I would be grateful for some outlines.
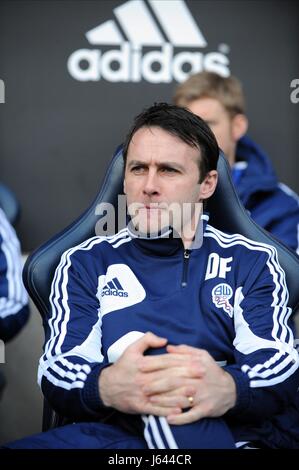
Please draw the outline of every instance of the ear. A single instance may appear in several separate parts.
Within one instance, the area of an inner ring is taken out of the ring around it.
[[[213,171],[208,172],[204,179],[200,185],[199,201],[200,200],[204,200],[210,198],[214,192],[215,191],[218,179],[218,174],[216,170],[211,170]]]
[[[239,114],[235,115],[232,119],[232,135],[235,142],[236,142],[242,137],[246,134],[248,127],[248,121],[247,117],[243,114]]]
[[[126,181],[124,178],[123,185],[123,191],[125,195],[126,193]]]

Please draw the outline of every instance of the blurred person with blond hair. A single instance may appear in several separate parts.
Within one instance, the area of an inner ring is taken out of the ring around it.
[[[175,104],[186,108],[206,121],[215,135],[219,146],[227,157],[232,169],[232,177],[238,194],[241,201],[250,214],[253,220],[289,247],[298,253],[299,235],[299,200],[297,194],[285,185],[279,182],[269,159],[262,149],[246,135],[248,127],[248,120],[245,113],[245,99],[241,82],[234,76],[224,77],[212,72],[205,71],[191,76],[176,88],[174,96]]]

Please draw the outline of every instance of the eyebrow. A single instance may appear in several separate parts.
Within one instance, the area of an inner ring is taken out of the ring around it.
[[[174,168],[183,171],[185,170],[184,166],[179,164],[180,163],[170,161],[166,161],[168,162],[165,162],[157,164],[158,169],[159,168],[163,168],[167,167],[170,168]],[[134,166],[148,166],[148,164],[146,162],[137,160],[131,160],[128,164],[128,168],[132,168]]]

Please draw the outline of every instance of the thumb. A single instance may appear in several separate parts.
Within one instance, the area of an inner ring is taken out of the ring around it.
[[[150,348],[157,348],[162,347],[166,345],[168,340],[165,338],[160,337],[150,332],[147,332],[139,339],[130,346],[131,351],[134,352],[138,352],[142,354],[145,351]]]

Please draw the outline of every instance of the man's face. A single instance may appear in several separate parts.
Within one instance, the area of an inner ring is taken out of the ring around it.
[[[195,203],[206,197],[202,190],[202,184],[198,184],[200,179],[199,164],[200,152],[197,148],[191,147],[177,137],[157,127],[139,129],[133,136],[128,149],[124,183],[124,190],[127,196],[127,205],[135,226],[141,233],[154,233],[172,224],[179,233],[183,226],[191,221],[194,215]],[[191,211],[184,211],[183,207],[184,203],[190,203]],[[169,208],[175,206],[174,212]],[[176,226],[178,220],[180,227]],[[176,223],[172,223],[174,218]]]
[[[218,145],[223,151],[227,157],[231,166],[235,161],[236,144],[237,140],[235,135],[234,122],[234,117],[232,119],[221,103],[216,99],[206,97],[208,98],[200,98],[189,103],[188,102],[187,108],[192,112],[203,119],[209,126],[215,135]]]

